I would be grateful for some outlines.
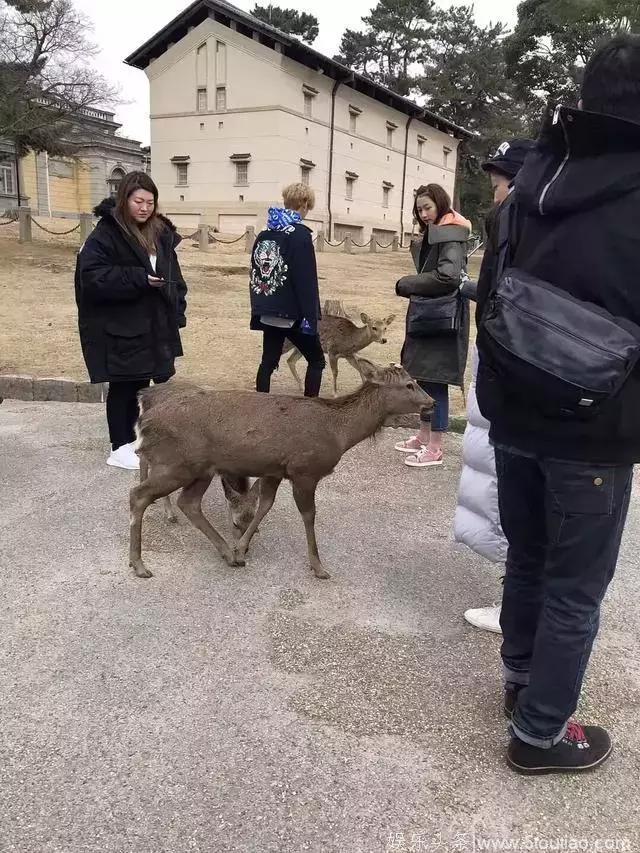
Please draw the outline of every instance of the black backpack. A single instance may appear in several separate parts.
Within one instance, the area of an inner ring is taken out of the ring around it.
[[[500,218],[496,287],[489,299],[478,334],[483,358],[509,394],[521,397],[549,417],[568,419],[587,419],[596,415],[602,406],[619,392],[640,359],[640,327],[628,320],[616,317],[595,304],[580,300],[549,283],[508,265],[513,234],[514,204],[510,202]]]

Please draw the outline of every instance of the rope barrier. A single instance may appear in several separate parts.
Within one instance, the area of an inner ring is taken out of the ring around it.
[[[370,246],[371,244],[371,240],[365,243],[361,244],[357,242],[354,240],[352,240],[352,245],[358,248],[366,248]]]
[[[245,239],[246,234],[241,234],[240,236],[233,240],[228,241],[222,240],[214,234],[214,240],[224,245],[231,245],[236,243],[241,240]]]
[[[392,247],[393,245],[393,241],[388,244],[382,244],[376,240],[376,244],[379,248],[383,249],[387,249]]]
[[[327,245],[334,247],[339,247],[343,245],[346,241],[346,236],[341,242],[335,243],[332,242],[325,238],[325,241]]]
[[[53,231],[48,229],[44,226],[39,223],[33,216],[31,220],[39,229],[51,235],[58,236],[65,236],[70,234],[80,229],[80,223],[68,231],[60,232]]]
[[[4,221],[0,222],[0,227],[16,224],[18,222],[17,218],[15,219],[9,219],[8,221]]]

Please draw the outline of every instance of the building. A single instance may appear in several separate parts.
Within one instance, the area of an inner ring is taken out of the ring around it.
[[[127,172],[134,170],[147,170],[150,156],[141,146],[139,142],[119,136],[117,132],[122,126],[115,122],[113,113],[95,109],[85,109],[73,122],[69,141],[74,147],[74,155],[67,157],[50,156],[45,152],[37,154],[32,152],[21,160],[18,172],[11,145],[0,141],[0,211],[15,208],[20,204],[29,205],[34,213],[43,216],[77,218],[81,212],[90,212],[106,196],[115,194],[119,183]]]
[[[299,179],[316,189],[317,205],[307,224],[339,239],[349,232],[356,241],[366,241],[373,233],[381,242],[412,232],[413,188],[434,181],[454,193],[458,143],[468,132],[378,85],[222,0],[197,0],[125,61],[146,72],[150,82],[152,174],[159,187],[163,208],[183,226],[192,227],[202,219],[222,232],[239,233],[249,226],[262,227],[268,206],[279,200],[282,186]]]

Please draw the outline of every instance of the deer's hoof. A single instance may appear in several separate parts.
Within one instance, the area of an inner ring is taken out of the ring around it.
[[[153,573],[142,563],[135,564],[131,563],[130,566],[135,570],[135,574],[138,578],[147,579],[153,577]]]
[[[246,563],[244,556],[244,554],[242,554],[235,549],[229,556],[228,558],[225,558],[227,562],[230,567],[245,567]]]
[[[323,568],[322,567],[318,568],[314,568],[313,570],[316,578],[321,579],[330,579],[331,575]]]

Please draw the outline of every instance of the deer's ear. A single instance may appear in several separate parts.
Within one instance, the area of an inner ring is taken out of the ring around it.
[[[361,321],[366,325],[370,325],[371,321],[369,317],[366,313],[362,312],[360,315]]]
[[[360,358],[358,360],[358,368],[362,378],[365,381],[375,381],[378,374],[378,369],[374,364],[366,359]]]
[[[389,325],[395,320],[396,316],[396,314],[390,314],[386,319],[386,324]]]

